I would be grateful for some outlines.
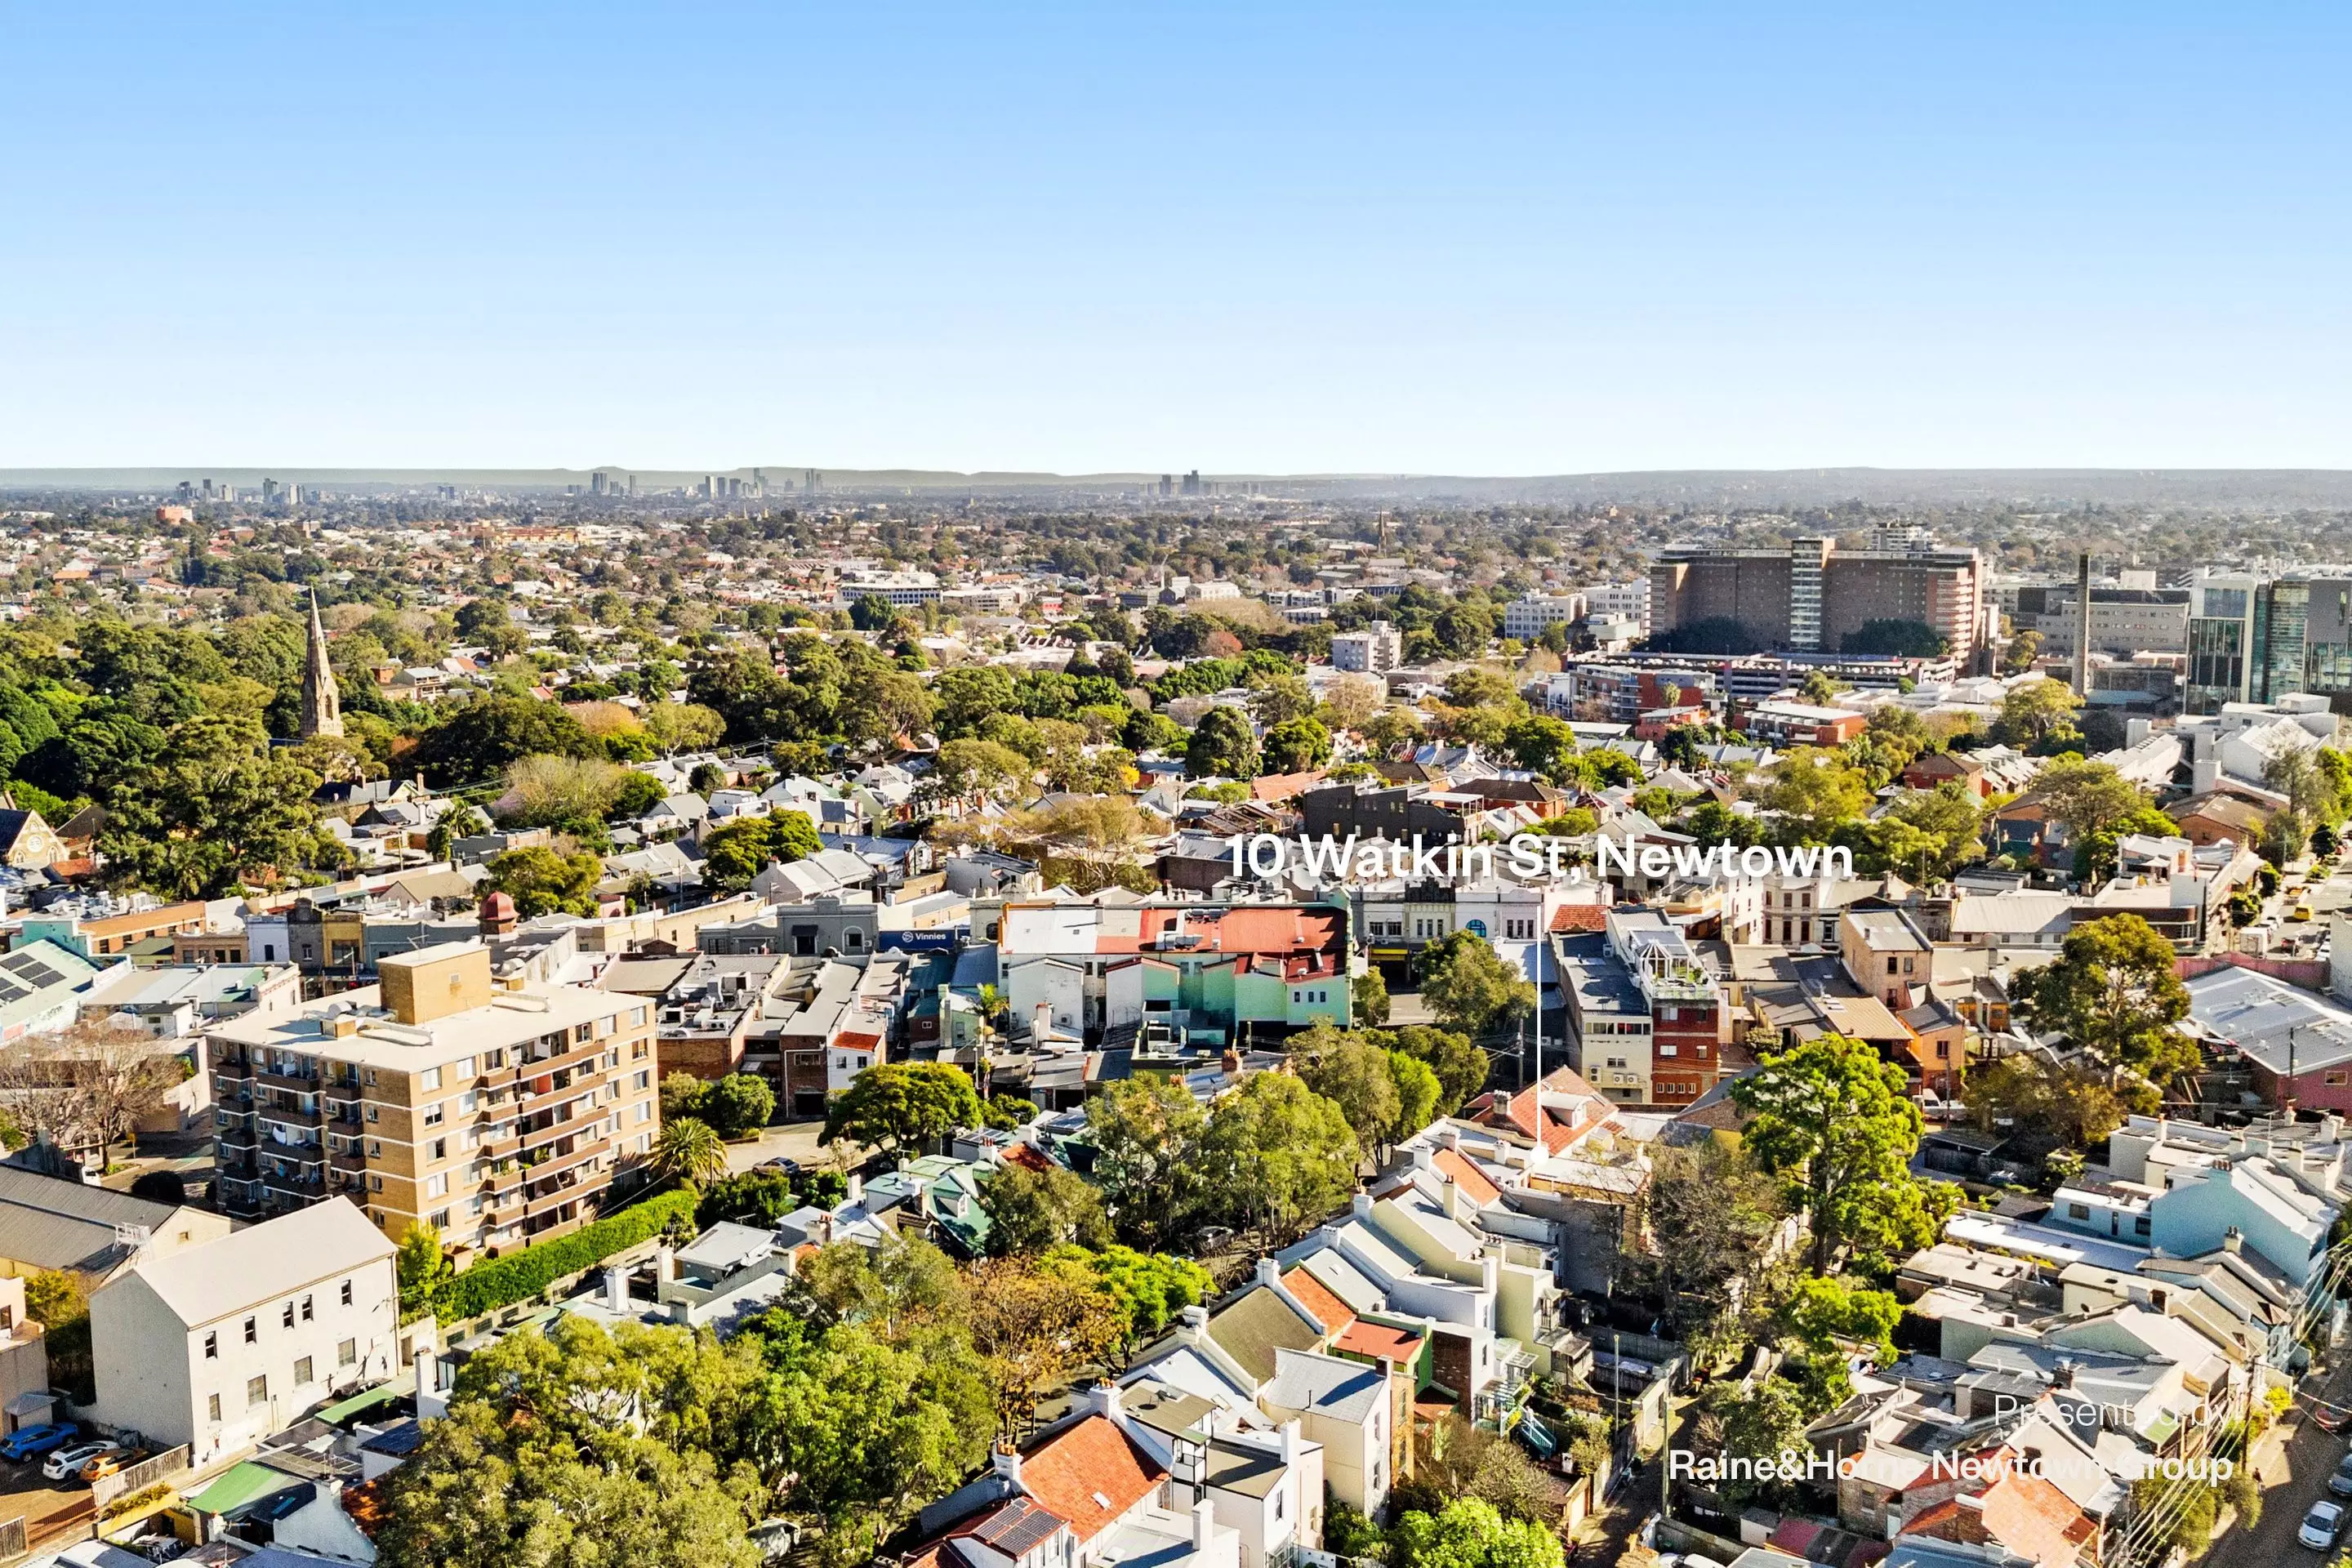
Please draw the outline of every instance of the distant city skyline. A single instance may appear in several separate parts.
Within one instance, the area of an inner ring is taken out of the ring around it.
[[[1229,6],[1142,10],[793,7],[407,6],[395,11],[11,7],[12,89],[0,107],[16,232],[0,261],[0,468],[175,468],[255,456],[293,468],[632,466],[702,473],[719,453],[803,453],[848,469],[1494,475],[1800,468],[2352,468],[2352,311],[2340,287],[2351,110],[2335,79],[2352,18],[2323,7],[1993,7],[1948,14],[1702,3],[1679,8]]]

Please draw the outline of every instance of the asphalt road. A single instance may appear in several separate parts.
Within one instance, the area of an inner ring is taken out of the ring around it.
[[[2283,1451],[2263,1468],[2264,1506],[2260,1522],[2250,1531],[2237,1524],[2217,1540],[2206,1562],[2215,1564],[2318,1564],[2332,1560],[2332,1554],[2315,1552],[2299,1543],[2296,1533],[2303,1515],[2314,1500],[2328,1496],[2326,1481],[2347,1449],[2345,1436],[2325,1432],[2310,1417],[2307,1398],[2314,1395],[2339,1405],[2352,1401],[2352,1358],[2347,1358],[2324,1377],[2307,1378],[2298,1392],[2298,1407],[2287,1419],[2294,1428]]]

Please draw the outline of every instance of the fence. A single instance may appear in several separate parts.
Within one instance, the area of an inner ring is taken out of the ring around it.
[[[2248,969],[2308,990],[2327,991],[2331,978],[2331,965],[2327,961],[2283,958],[2246,953],[2234,952],[2219,955],[2188,955],[2175,958],[2174,966],[2176,976],[2186,981],[2231,966]]]
[[[91,1490],[93,1506],[102,1514],[110,1503],[188,1469],[192,1457],[190,1448],[183,1445],[92,1482]]]

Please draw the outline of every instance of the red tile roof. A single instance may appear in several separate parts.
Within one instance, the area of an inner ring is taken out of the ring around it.
[[[1082,1545],[1154,1490],[1165,1472],[1160,1465],[1129,1440],[1106,1415],[1090,1415],[1051,1436],[1022,1458],[1022,1489],[1066,1523]]]
[[[1385,1359],[1401,1363],[1410,1360],[1417,1352],[1423,1342],[1422,1336],[1407,1330],[1366,1321],[1359,1318],[1333,1340],[1332,1349],[1337,1352],[1374,1360]]]
[[[1555,910],[1549,930],[1553,932],[1598,931],[1605,930],[1606,908],[1598,904],[1565,904]]]
[[[1336,1333],[1355,1321],[1355,1313],[1347,1304],[1303,1268],[1293,1268],[1281,1281],[1322,1325],[1327,1333]]]
[[[2095,1534],[2095,1526],[2061,1489],[2040,1477],[2008,1471],[1978,1494],[1982,1531],[1994,1541],[2047,1568],[2065,1568],[2077,1561],[2082,1546]],[[1958,1500],[1948,1500],[1923,1510],[1906,1527],[1906,1533],[1961,1541],[1962,1510]],[[2000,1455],[2015,1459],[2013,1450],[2001,1449]]]
[[[1434,1165],[1482,1208],[1500,1201],[1501,1190],[1472,1162],[1454,1148],[1439,1148],[1433,1157]]]
[[[1287,799],[1313,786],[1325,776],[1321,770],[1275,775],[1262,775],[1251,781],[1251,798],[1259,801],[1278,801]]]

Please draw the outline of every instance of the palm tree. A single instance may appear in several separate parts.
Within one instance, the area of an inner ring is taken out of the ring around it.
[[[663,1127],[651,1151],[652,1166],[662,1175],[706,1186],[726,1175],[727,1159],[723,1143],[710,1125],[695,1118],[679,1118]]]

